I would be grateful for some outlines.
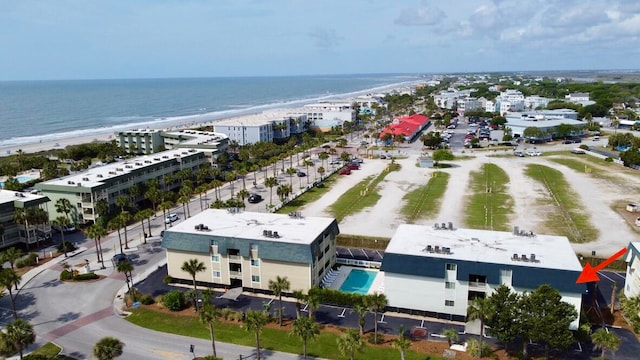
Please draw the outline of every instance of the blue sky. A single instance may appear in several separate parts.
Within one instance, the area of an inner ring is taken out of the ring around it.
[[[640,1],[636,0],[523,0],[519,1],[479,0],[430,1],[424,0],[254,0],[0,0],[0,80],[245,76],[370,73],[432,73],[541,70],[638,69],[640,54]]]

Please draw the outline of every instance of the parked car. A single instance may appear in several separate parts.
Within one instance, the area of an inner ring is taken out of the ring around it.
[[[571,144],[575,141],[571,140],[567,140],[563,141],[563,144]]]
[[[386,159],[386,156],[383,154],[382,154],[378,157],[381,159]]]
[[[342,163],[343,162],[339,159],[335,159],[331,161],[330,164],[333,165],[338,165]]]
[[[586,154],[586,152],[584,150],[580,149],[575,149],[571,150],[571,153],[574,154]]]
[[[165,224],[169,224],[178,220],[179,219],[178,215],[174,213],[170,213],[165,219]]]
[[[64,225],[66,226],[62,226],[62,228],[58,227],[53,227],[53,228],[56,232],[60,233],[64,232],[65,233],[74,233],[78,230],[72,225]]]
[[[518,157],[524,157],[525,155],[523,151],[514,151],[514,155]]]
[[[363,159],[359,158],[354,158],[350,161],[353,163],[362,164],[364,162]]]
[[[349,167],[346,167],[342,168],[339,172],[340,175],[350,175],[351,173],[351,171]]]
[[[299,171],[298,173],[297,171],[297,176],[300,177],[305,177],[306,175],[307,174],[301,171]]]
[[[257,194],[250,194],[248,198],[248,202],[251,203],[258,203],[262,201],[263,199],[261,195]]]
[[[114,263],[117,265],[124,262],[128,262],[129,260],[126,255],[122,253],[117,253],[119,254],[115,254],[112,258],[113,263]]]
[[[347,166],[349,170],[359,170],[360,166],[356,163],[349,163],[351,164],[347,164],[349,165]]]

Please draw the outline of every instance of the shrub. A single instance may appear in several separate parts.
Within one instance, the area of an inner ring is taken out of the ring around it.
[[[164,306],[168,309],[172,311],[179,311],[184,309],[186,303],[185,296],[183,292],[178,290],[173,290],[164,295],[162,302]]]
[[[589,150],[589,146],[587,145],[583,144],[579,146],[580,149],[585,150]]]
[[[142,294],[139,300],[141,304],[146,305],[150,305],[154,303],[154,300],[152,296],[148,294]]]
[[[612,157],[608,157],[604,159],[604,161],[609,163],[613,162],[613,158]]]
[[[164,277],[162,281],[164,283],[162,284],[169,285],[173,280],[174,279],[170,276],[168,275]]]
[[[73,279],[73,274],[69,271],[67,270],[63,270],[60,275],[60,280],[64,281]]]
[[[15,262],[15,266],[18,268],[22,268],[28,266],[32,266],[36,264],[36,262],[37,254],[33,253],[29,253],[25,258],[20,259]]]
[[[63,242],[65,243],[60,243],[57,247],[57,251],[60,253],[64,253],[65,251],[65,246],[66,248],[66,252],[71,252],[75,250],[76,250],[76,248],[74,244],[68,241]]]
[[[469,354],[473,357],[478,357],[478,353],[479,343],[477,339],[473,338],[467,341],[468,350],[467,350]],[[482,342],[482,356],[480,357],[491,357],[492,353],[492,349],[491,348],[486,342]]]
[[[162,306],[163,302],[164,295],[163,297],[163,295],[159,295],[154,298],[154,302],[160,306]]]
[[[83,273],[85,274],[80,274],[76,276],[75,276],[74,280],[81,281],[91,280],[98,279],[99,277],[97,274],[93,273]]]

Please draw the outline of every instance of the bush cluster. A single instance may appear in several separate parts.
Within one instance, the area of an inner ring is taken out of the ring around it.
[[[162,300],[162,304],[168,309],[172,311],[179,311],[185,308],[186,302],[185,296],[183,292],[178,290],[172,290],[163,296]]]
[[[37,254],[33,253],[30,253],[29,255],[24,258],[20,259],[15,262],[15,266],[18,268],[22,268],[28,266],[32,266],[36,264],[36,262]]]
[[[81,281],[94,280],[99,278],[99,275],[98,275],[94,273],[76,274],[78,273],[76,271],[74,275],[74,271],[70,271],[65,269],[61,272],[60,276],[60,280],[65,281],[73,280],[76,281]]]
[[[154,303],[155,301],[153,297],[149,294],[142,294],[139,300],[141,304],[146,305],[150,305]]]
[[[351,307],[358,304],[362,304],[363,296],[359,294],[353,293],[346,293],[335,289],[325,288],[313,288],[308,292],[317,294],[319,298],[319,303],[326,304]]]

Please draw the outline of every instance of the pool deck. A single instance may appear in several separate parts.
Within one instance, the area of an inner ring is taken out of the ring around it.
[[[376,271],[377,274],[369,289],[367,293],[369,294],[378,293],[384,293],[384,273],[376,269],[368,268],[355,267],[344,265],[339,268],[339,272],[336,278],[328,288],[339,290],[346,279],[352,270],[355,269],[372,271]]]

